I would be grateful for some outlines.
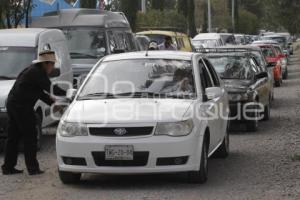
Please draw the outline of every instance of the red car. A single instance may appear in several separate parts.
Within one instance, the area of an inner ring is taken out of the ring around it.
[[[275,46],[272,44],[260,44],[256,45],[259,46],[262,50],[264,56],[269,64],[274,66],[273,70],[274,78],[274,82],[276,87],[280,87],[282,83],[283,76],[282,65],[282,59],[285,58],[285,55],[281,54],[280,52],[276,50]]]

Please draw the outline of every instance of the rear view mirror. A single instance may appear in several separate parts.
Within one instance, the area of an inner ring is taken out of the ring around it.
[[[267,67],[269,68],[274,67],[278,64],[275,62],[271,62],[269,63],[268,63]]]
[[[54,68],[54,69],[49,76],[51,78],[59,77],[61,73],[60,68]]]
[[[262,72],[260,73],[255,76],[257,80],[258,79],[267,78],[268,77],[268,73],[266,72]]]
[[[68,89],[66,93],[66,96],[67,100],[72,101],[75,97],[77,93],[77,89]]]
[[[207,101],[208,100],[212,100],[216,98],[221,97],[223,93],[221,88],[217,87],[209,87],[211,88],[206,88],[205,92],[206,92]]]

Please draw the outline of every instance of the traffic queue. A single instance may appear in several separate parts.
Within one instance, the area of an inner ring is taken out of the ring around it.
[[[0,55],[2,63],[0,76],[1,100],[0,139],[10,138],[6,146],[6,152],[21,141],[20,137],[12,143],[12,134],[19,134],[26,138],[28,129],[24,129],[16,122],[17,130],[12,131],[8,129],[8,121],[12,121],[15,115],[8,114],[6,103],[12,88],[24,87],[39,91],[39,100],[32,105],[31,113],[36,122],[35,129],[36,140],[20,142],[26,144],[24,150],[25,154],[41,148],[39,141],[44,127],[59,121],[56,137],[56,148],[59,177],[64,184],[78,183],[83,173],[116,174],[173,173],[186,173],[188,182],[203,183],[207,181],[209,157],[226,158],[229,154],[229,133],[236,125],[243,126],[245,131],[257,131],[260,120],[269,120],[274,93],[274,87],[280,87],[284,79],[288,79],[288,61],[293,52],[291,35],[281,33],[265,33],[259,36],[223,33],[213,33],[199,34],[192,39],[186,34],[170,30],[158,29],[147,30],[134,34],[124,14],[117,12],[77,9],[48,14],[33,21],[31,29],[0,30]],[[47,75],[53,87],[45,89],[38,86],[39,82],[30,81],[20,82],[20,79],[26,79],[24,73],[38,56],[38,63],[56,64]],[[12,155],[6,154],[7,162],[2,166],[3,174],[23,173],[15,168],[17,151],[13,151],[14,161],[9,160]],[[42,173],[35,160],[35,169],[31,169],[30,161],[27,166],[29,174],[36,175]],[[65,98],[59,97],[52,91],[65,90]],[[50,61],[44,58],[46,53],[55,56]],[[64,113],[61,117],[56,113],[64,109]],[[33,149],[29,147],[32,142],[38,147]]]

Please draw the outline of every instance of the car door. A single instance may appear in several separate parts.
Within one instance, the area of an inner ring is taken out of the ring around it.
[[[219,101],[218,98],[217,99],[209,100],[204,99],[203,103],[200,107],[201,117],[204,113],[205,118],[207,121],[209,127],[210,133],[210,143],[209,152],[213,151],[218,144],[220,139],[220,133],[219,135],[220,129],[220,122],[216,116],[218,116],[217,103]],[[214,87],[214,85],[212,77],[203,60],[204,59],[200,59],[199,62],[200,77],[202,88],[203,94],[207,88]]]
[[[259,96],[259,101],[265,105],[269,102],[269,97],[270,93],[268,85],[268,78],[264,77],[266,78],[255,79],[255,87],[257,92]],[[251,56],[250,60],[250,64],[252,69],[255,73],[255,75],[257,75],[263,72],[259,66],[258,67],[258,63],[253,56],[252,58]]]
[[[219,96],[221,97],[215,99],[215,103],[218,105],[219,113],[219,125],[220,130],[224,130],[223,131],[218,132],[222,134],[220,136],[221,140],[223,138],[222,135],[226,131],[227,127],[227,118],[229,114],[228,105],[228,99],[226,91],[224,87],[224,86],[221,85],[221,80],[218,75],[213,66],[207,59],[204,59],[204,62],[212,78],[213,83],[214,87],[218,87],[222,89],[222,96]]]

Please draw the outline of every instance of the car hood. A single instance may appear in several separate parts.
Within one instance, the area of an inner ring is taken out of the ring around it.
[[[102,124],[106,123],[110,124],[121,123],[142,123],[165,122],[170,122],[179,121],[183,120],[186,113],[191,106],[194,100],[164,99],[107,99],[105,100],[91,100],[75,101],[70,107],[64,116],[63,119],[69,122],[78,122],[90,124]]]
[[[237,93],[242,92],[240,93],[246,92],[247,92],[247,91],[252,84],[252,81],[248,80],[235,80],[231,79],[233,80],[229,79],[226,80],[227,79],[223,80],[225,85],[225,87],[227,91],[227,92],[232,93]]]
[[[0,106],[1,108],[5,107],[6,101],[7,98],[9,93],[15,82],[15,80],[0,80]]]

